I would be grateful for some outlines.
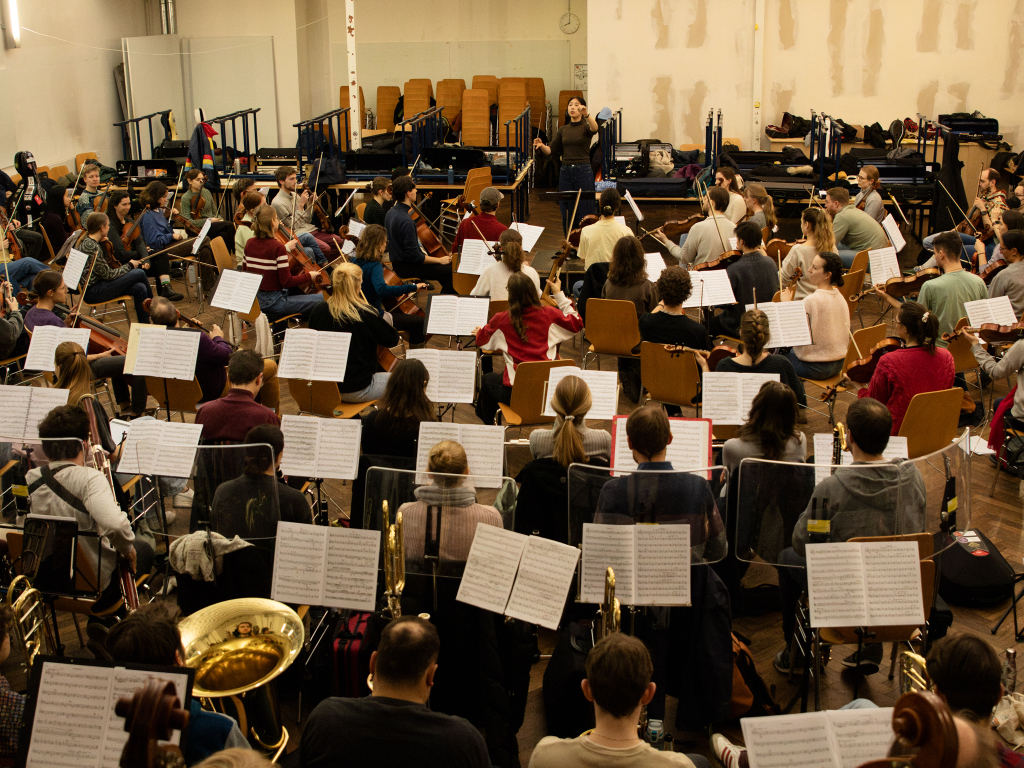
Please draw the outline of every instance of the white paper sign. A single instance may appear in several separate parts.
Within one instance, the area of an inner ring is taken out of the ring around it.
[[[435,403],[474,403],[476,375],[476,352],[470,351],[424,349],[409,349],[406,354],[406,359],[419,359],[427,369],[429,376],[426,392],[428,398]]]
[[[711,372],[703,374],[702,389],[702,417],[711,419],[714,425],[741,425],[747,420],[752,402],[765,381],[780,381],[780,375],[776,373],[749,373]]]
[[[474,476],[470,481],[478,488],[501,488],[504,469],[504,427],[491,425],[461,424],[446,422],[420,422],[416,467],[417,473],[416,482],[422,484],[431,482],[427,474],[429,453],[432,447],[443,440],[451,440],[459,443],[466,453],[469,465],[469,474]]]
[[[525,252],[531,252],[544,231],[544,227],[537,226],[518,222],[513,222],[509,228],[519,232],[522,237],[523,241],[522,247]]]
[[[1004,295],[999,297],[965,302],[964,306],[971,328],[979,328],[984,323],[994,323],[998,325],[1014,325],[1017,321],[1009,296]]]
[[[575,376],[584,380],[590,389],[593,404],[587,415],[590,420],[612,420],[616,414],[618,397],[618,380],[616,371],[583,370],[572,366],[561,366],[550,369],[547,386],[546,406],[542,414],[553,418],[557,415],[553,408],[552,403],[558,383],[567,376]]]
[[[62,389],[24,386],[2,385],[0,391],[0,440],[7,442],[14,438],[23,438],[27,440],[38,440],[38,423],[54,408],[68,404],[69,389]]]
[[[802,301],[792,301],[788,302],[760,302],[756,308],[764,312],[769,319],[770,339],[766,347],[771,348],[790,347],[808,345],[813,344],[808,318]],[[746,305],[744,310],[748,311],[756,307],[753,305]]]
[[[319,331],[306,328],[293,328],[286,331],[277,375],[285,379],[313,380],[339,382],[344,382],[351,339],[351,332]]]
[[[726,269],[691,271],[689,273],[691,279],[692,291],[691,296],[682,304],[683,308],[694,308],[704,306],[717,306],[731,304],[735,305],[736,301]]]
[[[65,285],[70,289],[73,290],[78,288],[81,277],[89,259],[88,255],[81,251],[71,248],[68,255],[64,270],[62,274]]]
[[[169,477],[190,477],[202,431],[203,424],[169,422],[146,419],[132,421],[126,437],[117,469],[120,473],[154,475]]]
[[[901,277],[901,272],[895,248],[891,247],[868,250],[870,278],[873,284],[884,284],[888,279]]]
[[[474,329],[486,325],[489,305],[489,299],[485,297],[466,297],[432,294],[428,300],[428,315],[426,332],[430,334],[449,335],[471,335]]]
[[[813,438],[815,465],[815,484],[819,483],[831,474],[834,443],[834,433],[816,433]],[[896,458],[907,459],[909,455],[908,438],[904,436],[891,436],[887,445],[882,454],[887,461],[891,461]],[[854,460],[851,452],[847,450],[842,453],[842,465],[852,465]],[[891,468],[888,472],[892,473]]]
[[[234,270],[224,270],[221,274],[214,294],[210,302],[211,306],[245,314],[250,313],[262,280],[262,275]]]
[[[648,280],[652,282],[657,282],[666,267],[663,256],[659,253],[645,253],[646,268]]]
[[[486,241],[475,239],[468,239],[463,242],[459,260],[458,273],[465,274],[481,275],[488,267],[496,262],[495,257],[488,251],[495,246],[495,241]]]
[[[312,417],[297,415],[283,415],[281,426],[284,437],[284,451],[281,464],[282,474],[293,476],[326,479],[356,480],[358,473],[362,422],[358,419],[340,419]]]
[[[669,422],[672,439],[666,450],[666,460],[672,463],[674,469],[679,470],[703,468],[711,466],[712,447],[712,424],[710,419],[690,419],[670,417]],[[636,470],[638,466],[629,447],[626,432],[627,415],[616,415],[612,427],[613,447],[611,465],[617,475]]]
[[[33,332],[24,365],[25,370],[46,371],[55,371],[54,356],[56,348],[62,342],[73,342],[79,344],[88,353],[90,331],[86,328],[59,328],[55,326],[37,326]]]
[[[906,244],[905,238],[903,237],[895,220],[891,213],[886,215],[881,224],[894,248],[896,252],[902,251]]]
[[[205,221],[203,226],[193,242],[192,251],[193,255],[197,254],[212,225],[213,220],[208,217]]]
[[[637,220],[642,221],[644,220],[644,216],[636,204],[629,190],[625,191],[625,198],[632,210]]]

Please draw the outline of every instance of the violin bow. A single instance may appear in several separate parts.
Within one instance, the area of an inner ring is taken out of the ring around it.
[[[971,222],[969,217],[958,204],[954,197],[940,180],[939,178],[935,179],[946,193],[950,200],[958,210],[964,219],[974,232],[977,235],[981,235]],[[980,183],[979,188],[980,190]]]
[[[583,189],[578,190],[576,200],[574,205],[573,212],[570,218],[567,223],[568,224],[568,228],[565,236],[567,241],[572,228],[573,223],[575,220],[575,216],[577,212],[582,190]]]
[[[470,221],[473,225],[477,232],[481,240],[485,242],[485,245],[488,241],[471,217]],[[495,255],[493,249],[488,248],[488,253],[493,256]]]
[[[85,167],[85,163],[83,163],[79,171],[75,182],[71,189],[72,189],[72,196],[77,190],[77,185],[80,180]]]
[[[232,176],[230,172],[224,184],[226,190],[222,193],[220,202],[215,212],[215,217],[220,219],[222,209],[224,205],[224,202],[227,196],[227,188],[230,184]]]
[[[179,190],[184,172],[184,166],[182,166],[179,176],[170,205],[168,206],[167,213],[167,219],[170,220],[172,216],[172,213],[177,193]]]
[[[704,192],[703,199],[709,211],[709,214],[714,222],[720,238],[720,241],[723,247],[723,253],[729,250],[727,246],[718,221],[717,222],[716,212],[713,205],[708,196],[706,185],[704,185]]]
[[[857,356],[857,359],[863,359],[863,356],[857,344],[852,332],[852,328],[848,328],[848,332],[852,343],[853,343]]]

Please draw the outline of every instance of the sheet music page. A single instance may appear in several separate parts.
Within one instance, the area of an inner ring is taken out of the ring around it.
[[[289,476],[312,477],[317,476],[317,457],[321,423],[328,420],[314,417],[286,414],[281,417],[281,427],[284,439],[284,447],[281,464],[282,473]]]
[[[507,616],[552,629],[557,629],[574,575],[579,553],[578,548],[537,536],[529,536],[519,566],[519,572],[505,611]]]
[[[459,442],[466,452],[469,464],[470,474],[475,476],[473,482],[478,488],[501,488],[504,469],[504,436],[505,430],[504,426],[464,424],[459,424]]]
[[[771,337],[767,347],[774,348],[808,345],[813,343],[810,330],[808,317],[802,303],[798,301],[791,302],[759,302],[757,307],[767,315],[771,332]],[[754,309],[754,305],[750,304],[745,306],[746,311]]]
[[[418,473],[415,480],[416,484],[426,484],[431,481],[426,473],[430,449],[439,442],[446,440],[460,441],[460,425],[448,422],[420,422],[417,446],[417,452],[416,469]],[[467,456],[472,467],[472,459],[467,451]]]
[[[618,399],[618,380],[616,371],[583,370],[574,366],[562,366],[550,369],[547,388],[547,404],[542,414],[552,417],[556,415],[552,405],[552,401],[559,382],[567,376],[575,376],[584,380],[590,389],[592,400],[592,406],[586,417],[592,421],[612,420],[616,414]]]
[[[348,235],[354,237],[359,238],[366,227],[365,223],[362,222],[357,219],[353,218],[348,222]]]
[[[462,579],[456,599],[461,602],[500,614],[504,614],[528,536],[478,522]]]
[[[916,542],[876,542],[862,544],[866,591],[868,623],[873,626],[924,625],[923,600],[919,550]]]
[[[855,768],[868,762],[885,758],[894,739],[892,723],[893,707],[885,708],[834,710],[825,712],[828,723],[834,751],[838,756],[842,768]]]
[[[805,545],[811,622],[813,628],[859,626],[868,624],[864,580],[864,568],[861,544],[853,543],[822,543]]]
[[[282,602],[296,604],[323,605],[326,564],[327,538],[331,528],[306,524],[278,521],[271,598]]]
[[[33,390],[47,391],[40,388],[24,386],[0,385],[0,435],[4,438],[16,438],[25,437],[28,431],[28,416],[31,406]]]
[[[749,374],[744,374],[728,372],[709,372],[703,374],[702,389],[702,402],[701,415],[711,420],[713,424],[738,425],[743,423],[742,412],[742,386],[741,377]]]
[[[646,269],[649,281],[653,282],[657,282],[666,267],[663,256],[659,253],[645,253]]]
[[[346,239],[342,243],[341,249],[341,253],[346,256],[350,256],[356,252],[356,246],[351,241]]]
[[[132,323],[129,329],[127,349],[125,357],[124,372],[130,374],[134,372],[134,367],[138,352],[138,346],[142,330],[150,326],[137,323]]]
[[[66,341],[77,343],[88,353],[90,331],[86,328],[60,328],[53,326],[37,326],[33,332],[27,354],[23,366],[26,370],[47,371],[53,372],[55,368],[54,361],[55,350],[58,345]]]
[[[431,371],[431,379],[428,385],[428,398],[431,383],[437,382],[436,397],[429,398],[436,403],[474,403],[476,376],[476,351],[439,350],[437,372]]]
[[[141,327],[133,371],[134,375],[156,377],[188,381],[194,378],[201,331],[186,329],[173,329],[153,327]]]
[[[328,527],[325,575],[321,605],[331,607],[371,612],[376,609],[377,593],[377,570],[381,539],[381,531],[372,529],[368,530],[354,528]]]
[[[754,374],[740,373],[735,375],[740,376],[741,384],[741,423],[747,420],[753,400],[759,392],[764,383],[769,381],[780,382],[780,374],[776,373],[758,373]]]
[[[971,328],[979,328],[982,323],[994,323],[998,325],[1014,325],[1017,321],[1009,296],[1004,295],[996,298],[965,302],[964,305]]]
[[[192,254],[196,255],[203,242],[210,230],[213,220],[209,218],[207,218],[195,239],[192,248]]]
[[[320,423],[319,445],[316,454],[316,465],[314,477],[325,479],[353,480],[357,478],[360,452],[362,423],[360,419],[331,419],[321,418]]]
[[[159,422],[162,426],[160,440],[156,450],[152,473],[166,477],[187,477],[191,475],[202,431],[203,424],[171,422]]]
[[[614,219],[619,223],[624,226],[628,226],[625,217],[620,215],[621,216],[615,216]]]
[[[26,764],[27,768],[66,768],[70,766],[100,766],[107,723],[111,713],[108,709],[114,670],[110,668],[48,662],[43,663]]]
[[[897,257],[897,250],[891,246],[868,251],[870,276],[872,284],[884,284],[888,279],[901,276],[901,272]]]
[[[888,213],[881,223],[881,224],[894,248],[896,252],[902,251],[906,244],[906,239],[902,236],[897,223],[891,213]]]
[[[731,250],[739,250],[738,245],[738,237],[728,237],[727,241]]]
[[[456,335],[458,328],[458,297],[447,295],[432,295],[428,298],[428,319],[426,333],[444,335]]]
[[[115,713],[114,708],[119,698],[123,696],[131,696],[140,688],[145,686],[150,679],[165,680],[173,684],[180,701],[184,702],[188,689],[188,676],[184,674],[171,674],[155,673],[151,671],[127,669],[123,667],[116,667],[110,671],[112,678],[106,710],[108,714],[107,728],[105,734],[101,764],[105,768],[118,768],[123,750],[129,735],[124,728],[124,719]],[[175,729],[169,742],[179,745],[181,732]]]
[[[456,297],[456,312],[457,318],[456,329],[457,335],[471,335],[474,329],[486,325],[488,319],[489,297]]]
[[[815,475],[815,483],[818,483],[831,474],[831,465],[834,442],[833,433],[819,433],[814,435]],[[908,438],[904,436],[891,436],[887,445],[881,455],[888,461],[897,458],[907,459],[909,455]],[[841,453],[841,464],[846,465],[852,465],[854,460],[851,452],[847,450]],[[824,465],[819,467],[819,463]]]
[[[467,239],[463,241],[459,260],[458,273],[465,274],[481,275],[487,267],[496,262],[493,256],[487,251],[493,248],[495,241],[487,241],[476,239]]]
[[[691,271],[692,291],[691,296],[682,304],[683,308],[694,308],[702,306],[717,306],[737,303],[729,281],[727,271],[723,269],[711,270]]]
[[[515,222],[510,225],[510,229],[512,229],[519,232],[523,240],[523,250],[531,253],[544,230],[544,227]]]
[[[221,274],[215,292],[209,304],[213,307],[221,308],[240,313],[249,313],[262,280],[262,275],[234,270],[224,270]]]
[[[81,277],[88,262],[89,258],[87,254],[72,247],[69,252],[62,276],[65,284],[70,291],[78,288]]]
[[[634,525],[636,556],[636,605],[691,605],[690,578],[690,525]]]
[[[638,221],[644,221],[644,216],[636,204],[629,190],[626,190],[625,195],[626,200]]]
[[[670,416],[669,423],[673,439],[667,448],[666,460],[672,462],[674,469],[699,468],[709,466],[711,456],[711,421],[707,419],[688,419]],[[627,471],[636,470],[637,465],[628,446],[626,431],[627,415],[617,415],[613,421],[613,452],[611,465],[617,476]]]
[[[16,387],[20,389],[27,389],[32,393],[26,417],[24,434],[27,439],[34,440],[38,439],[38,423],[54,408],[68,404],[69,390],[65,389],[34,387]]]
[[[312,380],[339,382],[344,380],[351,341],[351,333],[330,331],[316,331],[316,348],[314,354],[311,375]]]
[[[278,374],[280,378],[287,379],[311,380],[313,367],[313,361],[317,345],[317,331],[309,328],[288,328],[285,333],[282,349],[279,360]]]
[[[741,719],[741,726],[751,768],[841,768],[832,747],[825,712],[806,713]]]
[[[153,466],[155,461],[157,449],[160,444],[164,421],[148,420],[133,420],[122,448],[121,456],[118,465],[118,472],[128,474],[152,474]]]
[[[406,359],[417,359],[421,361],[427,370],[429,377],[425,392],[428,398],[433,402],[440,402],[441,392],[440,383],[440,357],[441,351],[436,349],[421,348],[419,349],[407,349],[406,354]]]
[[[604,596],[606,568],[612,567],[616,577],[616,596],[623,605],[635,605],[634,579],[635,563],[634,532],[639,526],[584,523],[582,545],[582,577],[581,602],[601,604]]]

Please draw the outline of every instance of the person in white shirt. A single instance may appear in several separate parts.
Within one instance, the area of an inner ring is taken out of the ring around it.
[[[729,194],[729,204],[725,212],[726,217],[734,224],[739,223],[747,214],[746,202],[742,193],[741,179],[732,167],[724,166],[716,170],[715,181],[715,186],[725,189]]]
[[[689,232],[681,236],[679,246],[675,245],[659,230],[654,233],[655,237],[667,247],[670,255],[678,259],[681,266],[692,264],[696,265],[714,260],[730,249],[729,239],[735,235],[735,226],[725,213],[730,203],[730,195],[726,190],[720,187],[709,188],[707,198],[715,211],[705,219],[693,225]]]
[[[807,276],[817,290],[803,300],[814,344],[793,347],[787,355],[799,377],[817,380],[826,379],[839,374],[846,357],[850,328],[849,307],[845,298],[837,289],[844,284],[842,262],[837,254],[825,252],[815,256]],[[793,290],[787,290],[782,293],[782,301],[792,300]]]
[[[782,263],[779,276],[780,290],[786,287],[796,278],[794,299],[799,300],[814,292],[815,288],[808,276],[814,257],[823,252],[835,252],[835,242],[831,219],[822,208],[805,208],[801,215],[801,228],[804,240],[792,246]],[[797,268],[801,271],[801,276],[797,278]]]
[[[584,259],[585,270],[597,263],[610,262],[613,249],[620,238],[634,234],[629,228],[616,219],[621,205],[621,197],[615,188],[602,190],[599,200],[600,219],[596,222],[580,228],[577,256]],[[573,295],[578,298],[584,282],[582,279],[573,284]]]
[[[529,258],[522,249],[522,237],[516,230],[507,230],[500,235],[501,260],[487,267],[481,275],[471,292],[472,296],[488,296],[493,300],[508,301],[508,292],[507,285],[509,277],[513,274],[521,271],[531,278],[540,294],[540,279],[538,274],[529,262]]]

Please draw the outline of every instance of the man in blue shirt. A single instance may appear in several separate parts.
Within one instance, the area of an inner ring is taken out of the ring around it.
[[[416,277],[423,281],[432,280],[441,284],[441,294],[455,294],[452,282],[451,257],[448,253],[438,257],[427,255],[420,246],[415,224],[409,213],[417,198],[417,188],[411,176],[401,176],[393,182],[394,205],[386,214],[385,221],[388,237],[388,250],[393,270],[402,278]]]

